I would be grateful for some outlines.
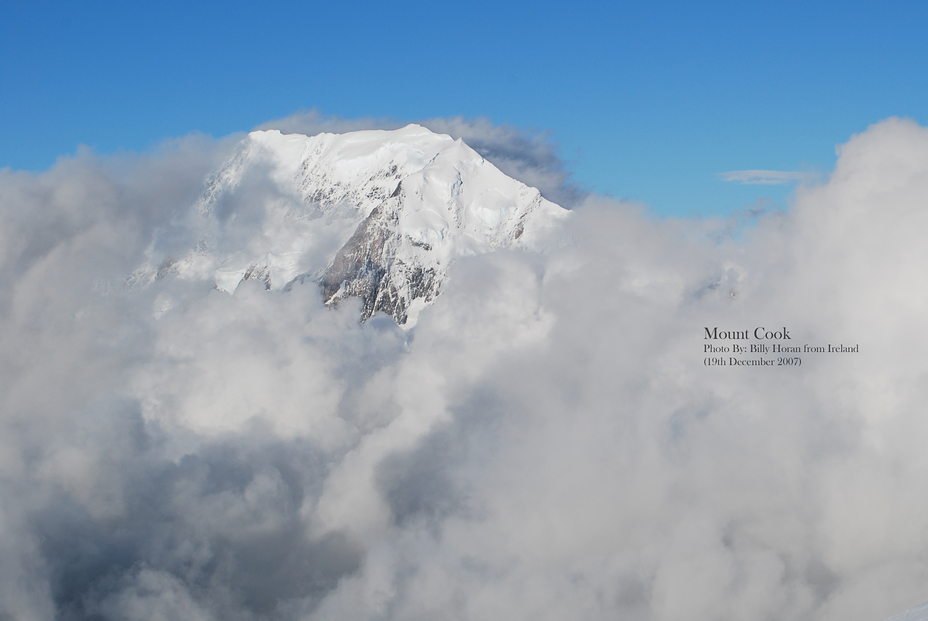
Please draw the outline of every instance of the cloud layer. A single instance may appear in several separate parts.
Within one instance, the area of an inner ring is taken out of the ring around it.
[[[643,619],[880,619],[928,599],[928,462],[926,288],[928,212],[928,129],[891,118],[850,139],[827,183],[798,190],[791,211],[764,216],[737,241],[718,239],[725,222],[653,221],[630,205],[587,196],[547,253],[499,252],[458,262],[445,292],[408,334],[382,316],[359,326],[351,303],[330,311],[309,283],[280,294],[246,281],[231,295],[169,278],[138,289],[124,286],[154,236],[196,199],[200,185],[228,145],[182,140],[155,156],[125,160],[79,155],[38,176],[0,170],[0,618],[27,619]],[[787,327],[797,343],[860,344],[860,354],[804,356],[802,368],[703,367],[705,328]],[[523,136],[479,122],[465,128],[510,160],[557,171],[559,164]]]

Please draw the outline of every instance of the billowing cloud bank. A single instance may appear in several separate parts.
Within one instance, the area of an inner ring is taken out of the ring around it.
[[[720,241],[712,222],[652,221],[628,205],[590,197],[545,254],[502,252],[460,261],[445,292],[409,334],[382,317],[358,326],[351,304],[328,311],[311,284],[278,294],[246,282],[231,295],[169,278],[139,289],[124,286],[156,231],[193,200],[226,146],[185,141],[157,156],[126,161],[76,157],[39,176],[0,172],[0,619],[642,619],[877,620],[928,599],[928,276],[928,129],[890,119],[849,140],[828,183],[799,190],[791,212],[766,216],[739,240]],[[797,344],[859,344],[860,354],[804,355],[802,367],[703,367],[704,327],[735,330],[786,327]]]

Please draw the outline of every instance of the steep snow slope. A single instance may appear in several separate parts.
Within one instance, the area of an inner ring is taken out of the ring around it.
[[[438,295],[455,258],[509,246],[534,248],[543,232],[566,216],[567,211],[543,198],[538,191],[506,176],[464,143],[414,124],[395,131],[366,131],[310,137],[273,131],[254,132],[241,142],[233,156],[207,180],[202,196],[188,211],[177,216],[170,230],[157,235],[148,252],[149,259],[130,279],[139,285],[170,276],[191,280],[212,280],[217,288],[231,292],[244,280],[260,279],[268,289],[282,289],[307,280],[318,282],[327,304],[352,296],[363,299],[362,321],[379,310],[391,315],[398,323],[413,326],[420,311]]]

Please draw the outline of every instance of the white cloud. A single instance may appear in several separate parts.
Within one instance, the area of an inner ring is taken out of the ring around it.
[[[791,211],[764,216],[738,241],[714,241],[704,222],[651,220],[629,205],[591,196],[575,211],[560,243],[544,254],[501,252],[460,261],[444,293],[408,335],[381,317],[358,326],[356,308],[325,309],[311,284],[283,293],[242,286],[232,295],[170,278],[133,290],[120,285],[142,258],[155,230],[192,202],[223,145],[183,143],[159,156],[126,162],[80,156],[41,175],[0,174],[0,613],[18,618],[364,619],[462,618],[553,619],[880,619],[925,600],[928,542],[926,382],[928,226],[928,129],[893,118],[850,139],[827,183],[799,189]],[[804,357],[802,368],[707,368],[702,365],[703,328],[788,327],[798,343],[860,343],[860,354]]]

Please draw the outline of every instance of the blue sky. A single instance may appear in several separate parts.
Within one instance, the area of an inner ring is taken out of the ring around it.
[[[41,171],[84,144],[101,153],[148,150],[167,138],[200,132],[219,137],[306,109],[347,117],[374,116],[410,121],[441,116],[486,117],[496,123],[549,133],[578,183],[594,191],[645,202],[658,214],[725,214],[767,199],[772,206],[785,206],[791,185],[745,185],[718,179],[717,174],[734,170],[829,171],[835,160],[834,147],[879,120],[897,114],[926,124],[928,97],[928,10],[924,3],[624,3],[472,2],[465,3],[387,2],[93,2],[81,3],[12,1],[4,4],[0,21],[0,167]]]

